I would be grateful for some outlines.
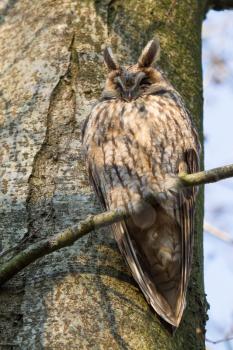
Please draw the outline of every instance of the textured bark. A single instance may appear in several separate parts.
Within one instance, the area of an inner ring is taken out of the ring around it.
[[[104,69],[102,62],[102,48],[107,42],[111,43],[120,58],[134,61],[144,44],[156,34],[160,37],[162,49],[161,66],[184,97],[202,134],[201,25],[204,9],[202,3],[192,0],[176,2],[169,0],[158,1],[146,0],[112,1],[42,0],[35,2],[28,0],[7,0],[0,5],[0,47],[1,51],[0,72],[1,135],[0,139],[1,179],[1,245],[4,250],[21,239],[25,234],[31,236],[31,242],[47,237],[100,210],[88,185],[80,142],[80,129],[92,103],[99,95],[103,85]],[[206,306],[203,290],[202,262],[202,201],[200,197],[196,226],[196,240],[193,269],[189,290],[188,303],[183,322],[173,337],[150,308],[139,291],[120,255],[108,228],[91,233],[71,247],[44,257],[15,277],[0,290],[1,305],[0,312],[1,349],[158,349],[163,350],[204,349],[204,329]]]

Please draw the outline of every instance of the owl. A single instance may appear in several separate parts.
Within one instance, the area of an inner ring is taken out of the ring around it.
[[[179,172],[193,173],[199,171],[199,153],[200,149],[198,137],[190,115],[178,93],[155,63],[159,56],[160,47],[158,39],[152,39],[142,51],[136,64],[124,67],[118,64],[109,47],[104,50],[104,60],[108,70],[108,74],[102,95],[93,108],[83,127],[83,141],[90,181],[103,207],[107,210],[125,208],[129,214],[128,218],[111,226],[118,246],[143,294],[156,313],[175,328],[179,326],[186,303],[186,294],[191,267],[194,229],[194,211],[196,196],[196,189],[175,189],[174,180]],[[151,194],[154,201],[147,201]]]

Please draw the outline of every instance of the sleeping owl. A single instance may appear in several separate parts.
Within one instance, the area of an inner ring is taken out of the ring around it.
[[[196,196],[196,189],[176,189],[171,187],[172,182],[179,172],[193,173],[199,171],[199,155],[200,149],[198,136],[191,117],[185,106],[181,97],[159,68],[154,66],[159,56],[160,46],[158,40],[154,39],[149,42],[143,50],[136,64],[124,67],[120,66],[114,57],[110,48],[105,49],[104,58],[108,71],[104,91],[85,122],[83,130],[83,141],[90,180],[103,207],[107,210],[125,207],[129,214],[129,218],[113,225],[113,231],[120,250],[129,266],[133,276],[149,304],[163,319],[174,327],[178,327],[185,307],[186,294],[191,267],[194,229],[194,211]],[[147,198],[152,193],[154,201],[148,202]]]

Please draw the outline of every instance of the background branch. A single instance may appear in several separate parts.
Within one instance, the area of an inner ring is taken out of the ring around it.
[[[206,337],[206,341],[215,345],[220,343],[229,341],[233,340],[233,336],[229,337],[228,337],[221,339],[220,339],[216,341],[211,340],[207,338]]]
[[[87,217],[86,219],[81,221],[76,225],[65,230],[47,239],[45,239],[31,245],[27,248],[16,255],[11,259],[0,266],[0,286],[7,281],[24,268],[41,257],[60,249],[73,244],[77,240],[94,229],[100,228],[122,220],[128,217],[129,213],[124,209],[117,209],[115,210],[106,212],[92,216]],[[178,176],[170,189],[176,188],[180,189],[183,187],[190,187],[217,181],[233,176],[233,165],[228,165],[228,166],[216,168],[208,171],[204,171],[192,174],[187,174],[183,173]],[[152,195],[150,194],[145,200],[151,201],[156,200],[156,194]]]
[[[209,0],[208,2],[207,0],[206,11],[206,12],[211,9],[216,10],[233,9],[233,0]]]
[[[232,235],[227,232],[225,232],[210,224],[206,222],[204,222],[204,230],[209,233],[221,240],[231,244],[233,243],[233,239]]]

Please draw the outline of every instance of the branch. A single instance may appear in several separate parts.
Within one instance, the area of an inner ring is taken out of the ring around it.
[[[221,230],[206,222],[204,222],[204,230],[209,233],[221,240],[232,244],[233,242],[233,236],[228,233]]]
[[[225,166],[216,168],[207,171],[203,171],[196,173],[191,174],[187,174],[183,173],[179,174],[179,178],[181,181],[181,185],[190,187],[205,184],[212,183],[228,178],[233,177],[233,164]]]
[[[0,286],[3,284],[28,265],[40,258],[62,248],[72,245],[75,241],[79,239],[91,231],[98,228],[103,227],[122,220],[122,219],[127,218],[129,214],[123,209],[115,209],[117,210],[110,211],[95,215],[96,216],[89,215],[86,219],[81,221],[76,225],[66,229],[60,233],[57,234],[47,239],[42,240],[29,246],[29,247],[19,253],[10,260],[5,263],[3,263],[0,269]]]
[[[80,221],[78,224],[63,231],[47,239],[45,239],[31,245],[27,248],[16,255],[11,259],[0,266],[0,285],[3,284],[27,266],[42,257],[60,249],[72,245],[77,240],[91,231],[120,221],[130,216],[126,209],[117,209],[92,216],[88,216],[85,220]],[[208,171],[204,171],[193,174],[186,174],[184,173],[178,175],[170,189],[180,189],[186,187],[191,187],[212,182],[215,182],[233,176],[233,165],[228,165],[228,166],[216,168]],[[151,194],[144,200],[151,202],[153,199],[156,200],[156,194],[152,195]]]
[[[206,337],[206,342],[208,342],[216,345],[217,344],[224,342],[227,342],[233,340],[233,336],[229,337],[228,337],[215,341],[211,340],[207,338]]]
[[[206,11],[206,12],[211,9],[216,10],[218,10],[233,9],[233,0],[207,0]]]

